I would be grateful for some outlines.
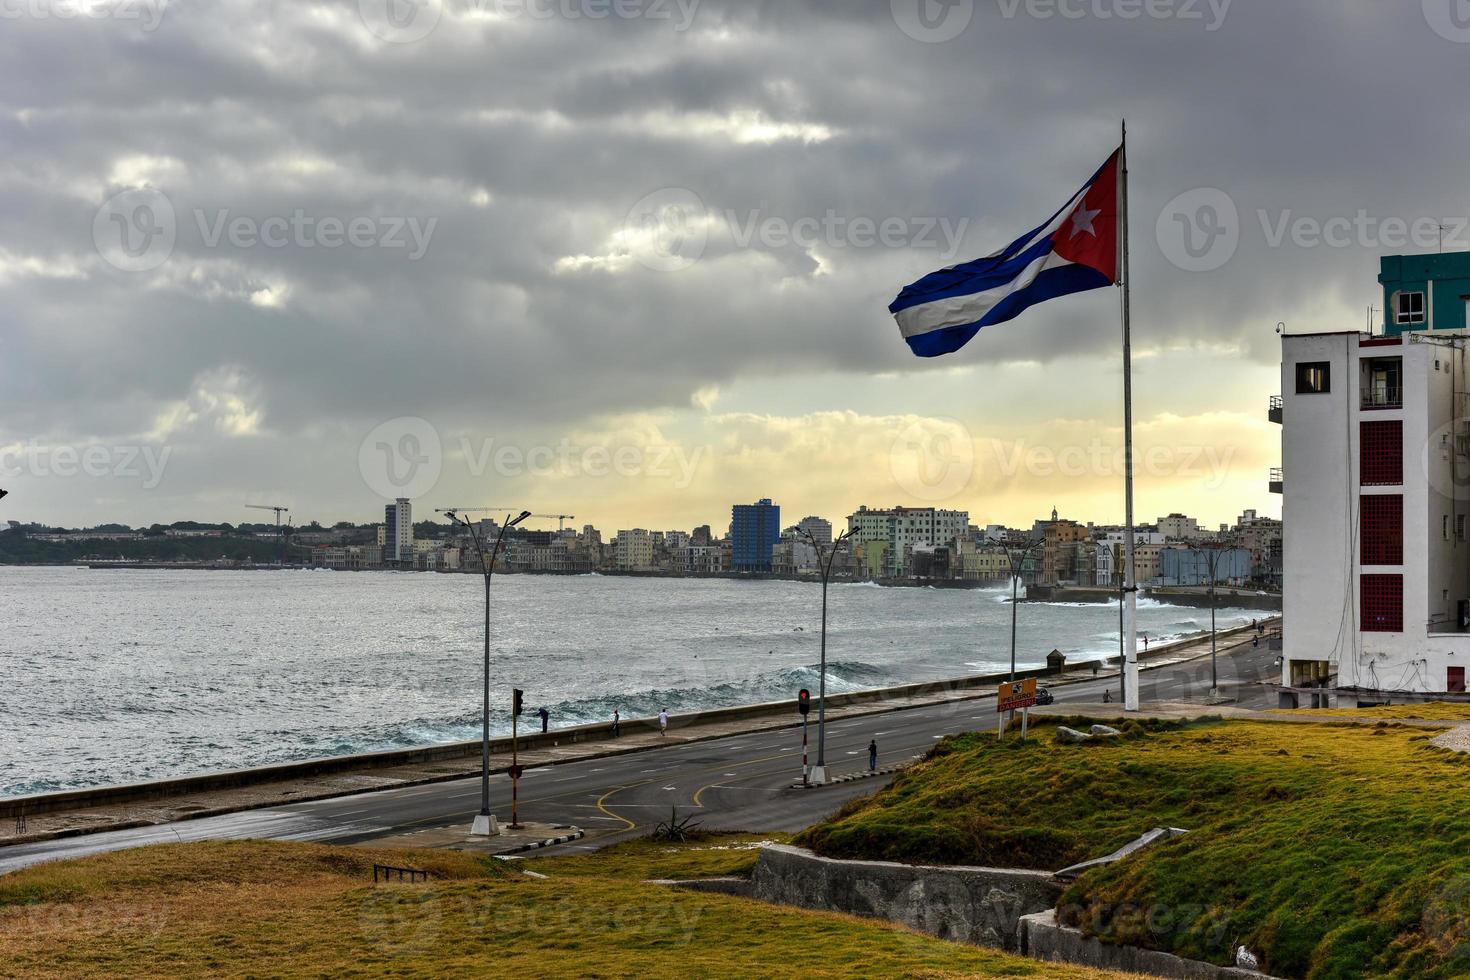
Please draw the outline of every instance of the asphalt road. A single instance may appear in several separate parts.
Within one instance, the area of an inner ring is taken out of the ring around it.
[[[706,828],[757,832],[798,830],[828,815],[852,797],[874,792],[886,779],[879,777],[815,789],[793,787],[801,775],[801,729],[791,728],[658,748],[615,757],[572,762],[527,771],[521,779],[519,796],[521,820],[574,825],[588,831],[587,840],[555,848],[559,852],[594,848],[642,834],[677,807],[681,817],[692,813]],[[425,829],[469,824],[479,807],[480,780],[470,779],[260,809],[169,824],[0,848],[0,874],[38,862],[156,843],[205,839],[260,838],[353,843]],[[867,742],[877,740],[880,767],[918,759],[943,735],[989,727],[997,723],[992,700],[978,698],[831,722],[827,727],[826,758],[834,775],[865,770]],[[1275,699],[1254,685],[1270,678],[1273,655],[1263,643],[1259,649],[1243,646],[1217,658],[1221,694],[1236,697],[1235,707],[1275,708]],[[1194,662],[1144,671],[1141,682],[1142,701],[1203,700],[1212,684],[1208,657]],[[1099,702],[1106,687],[1118,701],[1118,677],[1114,674],[1056,688],[1057,702]],[[492,810],[504,821],[509,813],[510,781],[503,775],[491,779]],[[810,729],[812,761],[816,760],[816,711]]]

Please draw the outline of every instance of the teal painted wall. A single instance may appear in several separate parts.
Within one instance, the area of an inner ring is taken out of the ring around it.
[[[1415,330],[1464,330],[1467,326],[1466,305],[1470,298],[1470,252],[1382,257],[1379,281],[1383,288],[1383,324],[1385,334],[1392,336]],[[1396,322],[1397,296],[1402,292],[1421,292],[1425,294],[1426,323],[1417,325],[1400,325]]]

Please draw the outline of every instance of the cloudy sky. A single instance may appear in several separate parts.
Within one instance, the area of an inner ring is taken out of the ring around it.
[[[1135,373],[1141,519],[1180,509],[1217,523],[1250,508],[1277,514],[1266,471],[1279,463],[1279,430],[1265,422],[1267,398],[1279,390],[1277,332],[1359,328],[1378,299],[1377,255],[1436,250],[1441,224],[1451,247],[1470,248],[1461,95],[1470,61],[1470,26],[1447,0],[831,0],[322,0],[4,0],[0,15],[0,473],[0,518],[66,523],[254,519],[244,503],[287,503],[300,521],[380,518],[383,498],[405,491],[422,507],[513,504],[615,528],[725,526],[731,502],[773,496],[788,515],[844,516],[860,503],[962,506],[981,522],[1025,523],[1056,506],[1077,519],[1121,519],[1121,362],[1117,290],[1098,290],[1039,307],[943,360],[914,359],[885,309],[899,288],[928,271],[993,250],[1051,215],[1113,150],[1126,115],[1133,177]]]

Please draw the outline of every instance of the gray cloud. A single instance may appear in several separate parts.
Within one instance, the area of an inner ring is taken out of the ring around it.
[[[418,43],[384,43],[365,28],[356,2],[229,2],[189,5],[174,0],[151,32],[128,20],[14,16],[0,30],[0,294],[0,445],[34,439],[141,439],[185,404],[200,418],[169,436],[211,462],[211,478],[189,487],[195,501],[253,486],[260,467],[318,502],[329,502],[336,478],[311,471],[324,449],[399,413],[485,428],[570,426],[597,414],[685,407],[696,390],[749,377],[934,370],[908,356],[884,308],[900,286],[930,269],[995,248],[1051,213],[1111,150],[1121,115],[1132,124],[1137,324],[1140,345],[1235,345],[1257,364],[1275,359],[1275,322],[1360,324],[1383,247],[1271,247],[1259,217],[1452,216],[1470,211],[1458,174],[1468,140],[1451,107],[1470,49],[1437,35],[1416,4],[1235,2],[1216,31],[1197,21],[1038,17],[1047,5],[979,0],[969,28],[947,43],[923,44],[900,31],[888,3],[700,2],[687,32],[659,19],[464,18],[479,0],[450,0],[436,29]],[[958,256],[918,247],[820,247],[731,241],[725,212],[790,222],[827,215],[968,220]],[[437,222],[421,259],[397,248],[209,246],[195,214],[263,220],[273,216]],[[970,363],[1116,353],[1115,304],[1096,293],[1038,309],[1021,324],[988,332]],[[630,207],[663,187],[690,189],[717,218],[700,261],[678,272],[651,271],[617,252]],[[1196,187],[1221,188],[1239,206],[1241,247],[1223,269],[1189,274],[1169,263],[1153,233],[1165,202]],[[176,212],[177,240],[169,259],[152,272],[117,271],[93,247],[93,217],[111,194],[144,184],[164,192]],[[205,406],[225,377],[270,448],[249,448]],[[81,494],[52,518],[95,519]],[[850,385],[852,404],[811,407],[863,409],[860,384]],[[1104,0],[1067,9],[1117,9]]]

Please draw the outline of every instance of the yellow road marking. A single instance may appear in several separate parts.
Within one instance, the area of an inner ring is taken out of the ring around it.
[[[617,787],[603,794],[596,802],[596,806],[601,812],[626,824],[626,830],[632,830],[637,828],[636,822],[613,812],[604,805],[606,800],[614,794],[623,790],[650,784],[653,780],[645,780],[643,782]]]

